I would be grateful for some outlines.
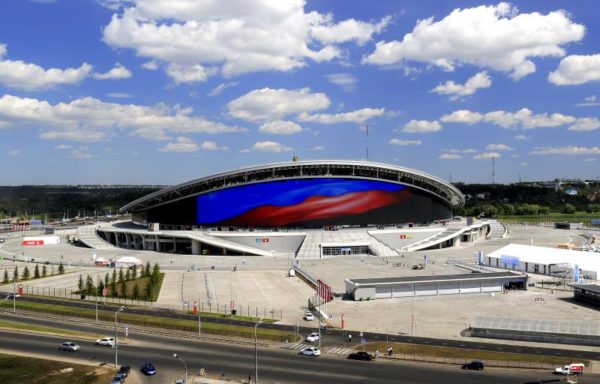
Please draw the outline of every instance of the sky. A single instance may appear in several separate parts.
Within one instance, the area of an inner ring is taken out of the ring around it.
[[[0,16],[0,185],[63,184],[175,184],[215,173],[260,164],[289,161],[296,155],[302,160],[333,159],[365,160],[415,168],[454,182],[491,183],[493,161],[497,183],[568,178],[598,179],[600,170],[600,2],[583,0],[534,0],[509,3],[480,1],[250,0],[2,0]]]

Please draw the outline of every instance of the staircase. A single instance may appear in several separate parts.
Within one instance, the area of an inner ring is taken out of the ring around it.
[[[369,244],[369,251],[376,256],[398,256],[397,252],[368,234],[367,230],[351,230],[329,231],[322,231],[308,231],[304,240],[297,254],[297,259],[315,259],[320,258],[321,251],[319,246],[323,243],[351,244],[354,243],[365,243]]]

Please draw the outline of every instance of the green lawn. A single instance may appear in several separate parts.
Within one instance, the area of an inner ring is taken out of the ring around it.
[[[110,383],[111,379],[114,374],[114,370],[109,368],[85,366],[81,365],[63,362],[16,356],[4,355],[0,354],[0,383],[5,384],[21,384],[25,383],[54,384],[72,383],[83,384],[99,384]],[[60,372],[66,368],[72,368],[72,372]]]
[[[75,331],[60,328],[41,326],[29,324],[18,322],[6,321],[0,320],[0,328],[7,329],[44,333],[73,336],[90,338],[95,339],[102,337],[101,335]]]

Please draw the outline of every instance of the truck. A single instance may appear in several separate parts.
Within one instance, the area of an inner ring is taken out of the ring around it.
[[[555,368],[554,373],[553,371],[554,374],[569,375],[576,375],[583,374],[583,372],[585,365],[581,363],[571,363],[573,364],[565,365],[562,367]]]

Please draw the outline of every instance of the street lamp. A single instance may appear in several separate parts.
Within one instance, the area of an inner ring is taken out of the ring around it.
[[[13,313],[16,313],[16,273],[14,277],[13,275]]]
[[[255,325],[255,384],[259,383],[258,382],[258,363],[257,344],[257,329],[262,322],[262,318],[261,317]]]
[[[185,374],[185,379],[184,383],[187,384],[188,382],[188,376],[187,365],[185,361],[181,358],[180,358],[178,354],[174,353],[173,356],[175,358],[182,362],[184,364]]]
[[[115,368],[118,369],[118,343],[117,336],[118,338],[117,327],[117,317],[118,313],[123,311],[125,308],[125,306],[122,306],[116,310],[115,313],[115,335],[114,339],[115,355]]]

